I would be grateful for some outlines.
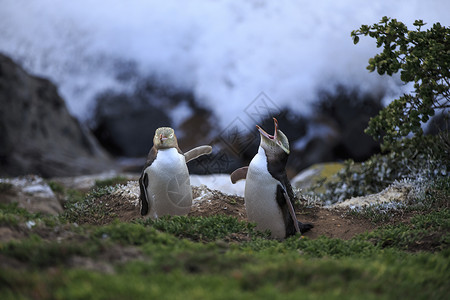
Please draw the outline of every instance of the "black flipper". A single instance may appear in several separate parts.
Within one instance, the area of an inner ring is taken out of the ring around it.
[[[288,237],[292,235],[295,235],[297,231],[296,230],[294,223],[294,219],[292,217],[289,211],[288,204],[284,195],[285,191],[283,187],[279,184],[277,187],[277,192],[276,199],[279,207],[280,207],[283,216],[284,224],[285,222],[286,232],[285,237]],[[298,220],[296,219],[295,219],[296,222]]]
[[[301,231],[299,227],[298,221],[296,218],[295,211],[292,203],[291,200],[287,194],[287,191],[283,189],[283,195],[286,201],[286,205],[288,209],[290,215],[292,219],[294,227],[297,233],[301,233]]]
[[[141,215],[144,216],[148,214],[149,208],[148,198],[147,194],[148,180],[148,175],[144,172],[143,172],[139,180],[140,192],[141,211]]]
[[[285,222],[286,226],[286,238],[293,235],[297,233],[303,233],[308,231],[315,226],[309,223],[302,223],[297,220],[294,209],[294,194],[291,186],[287,178],[283,176],[277,189],[277,202],[283,214],[283,218]]]
[[[148,201],[147,186],[148,188],[149,180],[148,176],[145,172],[146,168],[150,166],[156,158],[158,152],[154,145],[150,150],[148,154],[147,159],[142,171],[141,176],[139,179],[140,192],[141,214],[143,216],[147,215],[149,211],[149,208],[150,204]],[[182,154],[180,149],[178,147],[178,152]]]

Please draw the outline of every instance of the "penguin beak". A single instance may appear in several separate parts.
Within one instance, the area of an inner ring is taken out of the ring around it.
[[[260,134],[269,139],[272,140],[274,139],[274,136],[271,135],[264,131],[260,126],[256,125],[257,129],[259,130]]]
[[[161,133],[159,138],[162,145],[164,141],[168,139],[167,137],[162,134]]]
[[[278,122],[276,118],[274,117],[273,116],[274,124],[274,139],[277,140],[278,124]]]
[[[274,135],[271,135],[264,131],[260,126],[256,125],[257,129],[259,130],[260,134],[271,140],[277,140],[278,122],[276,118],[273,118],[274,122]]]

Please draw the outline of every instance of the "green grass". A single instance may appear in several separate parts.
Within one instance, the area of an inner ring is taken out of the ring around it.
[[[1,293],[3,299],[18,295],[40,299],[52,297],[56,299],[114,299],[151,297],[161,299],[235,299],[293,299],[300,296],[307,299],[327,298],[334,299],[347,298],[390,299],[403,298],[426,299],[444,299],[449,291],[447,283],[450,279],[450,262],[448,252],[430,253],[409,253],[393,248],[382,248],[368,242],[335,240],[322,238],[315,241],[293,238],[283,242],[269,241],[265,243],[259,238],[242,246],[234,245],[228,248],[216,243],[199,243],[184,239],[178,239],[173,236],[139,224],[126,227],[116,224],[108,227],[106,231],[95,231],[89,240],[78,245],[40,242],[36,239],[24,241],[22,247],[12,249],[10,245],[2,249],[1,254],[29,263],[29,271],[10,269],[0,269],[0,282],[8,289]],[[144,258],[126,263],[116,262],[113,273],[65,267],[66,258],[76,255],[97,258],[113,241],[125,245],[139,247],[144,252]],[[124,233],[140,232],[132,238],[124,238]],[[260,247],[248,247],[255,242]],[[110,238],[104,236],[105,232],[112,234]]]
[[[351,209],[347,211],[347,215],[351,216],[355,216],[361,218],[370,220],[373,224],[381,224],[386,222],[390,220],[394,217],[401,213],[398,209],[382,209],[378,206],[365,206],[359,209]]]
[[[27,263],[27,265],[38,268],[56,266],[64,264],[67,260],[76,255],[83,256],[92,256],[100,251],[97,241],[78,242],[80,241],[61,243],[57,241],[47,241],[36,235],[31,235],[30,237],[20,241],[13,241],[2,246],[1,253],[7,256],[22,262]]]
[[[47,183],[54,193],[59,194],[64,194],[65,190],[66,190],[64,186],[61,184],[57,182],[53,181],[48,181]]]
[[[122,176],[116,176],[111,178],[100,180],[96,180],[95,183],[95,187],[98,188],[103,188],[109,186],[114,186],[118,184],[125,184],[129,181],[128,180],[126,177]]]
[[[31,220],[42,219],[40,218],[47,219],[51,219],[52,217],[47,218],[42,216],[38,213],[31,213],[26,210],[22,208],[18,207],[17,203],[0,203],[0,225],[17,226],[21,223]]]
[[[95,188],[86,194],[75,190],[69,190],[67,196],[68,194],[68,199],[64,205],[65,210],[60,216],[61,221],[70,222],[74,222],[82,224],[87,222],[93,218],[93,217],[99,220],[109,215],[104,202],[97,200],[101,197],[110,194],[114,190],[112,186],[107,186],[99,188]]]
[[[194,217],[165,217],[158,220],[141,220],[129,223],[116,221],[107,225],[73,225],[79,218],[97,216],[102,207],[98,200],[111,192],[109,186],[94,190],[87,195],[66,191],[69,200],[64,215],[49,222],[45,221],[27,231],[23,239],[0,241],[0,299],[277,299],[446,299],[450,291],[450,211],[447,206],[449,190],[445,181],[433,186],[422,199],[417,199],[413,217],[408,222],[380,227],[372,232],[359,235],[349,240],[320,237],[314,240],[294,236],[282,242],[268,239],[266,234],[257,232],[253,225],[228,216]],[[2,225],[19,230],[27,220],[43,219],[39,215],[30,214],[14,205],[0,205],[0,220]]]
[[[157,220],[148,219],[142,222],[146,225],[151,226],[157,229],[174,235],[178,237],[187,238],[198,241],[208,241],[222,239],[234,233],[239,233],[245,235],[262,235],[254,230],[255,226],[256,225],[245,222],[240,222],[235,218],[223,215],[217,215],[206,218],[202,217],[192,217],[180,216],[164,217]]]
[[[444,299],[450,290],[447,284],[450,279],[450,253],[448,245],[443,244],[433,252],[411,251],[407,245],[416,242],[420,232],[448,232],[448,210],[432,214],[416,216],[408,225],[388,226],[367,234],[363,234],[347,241],[322,237],[315,240],[294,236],[282,242],[267,239],[252,231],[253,227],[241,222],[229,217],[188,218],[184,217],[163,218],[157,222],[115,223],[102,226],[86,226],[71,239],[62,242],[47,240],[36,235],[26,239],[1,244],[0,257],[14,259],[25,265],[22,269],[1,269],[0,281],[7,290],[0,292],[2,299],[19,295],[41,299],[51,296],[57,299],[79,299],[86,298],[106,299],[139,298],[151,296],[160,299],[200,299],[206,297],[212,299],[293,299],[299,296],[312,299],[323,298],[337,299],[344,298],[387,298]],[[68,262],[75,256],[113,264],[113,273],[108,272],[68,267]],[[121,257],[111,258],[118,248],[136,248],[142,256],[128,258],[128,262],[122,264]],[[251,236],[246,242],[224,243],[222,239],[235,231]],[[200,236],[188,232],[195,228],[202,228],[211,233],[198,241]],[[181,238],[184,228],[188,233]],[[215,230],[216,226],[228,230]]]

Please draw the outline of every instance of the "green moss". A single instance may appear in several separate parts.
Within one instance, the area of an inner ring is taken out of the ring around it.
[[[66,195],[66,206],[68,203],[68,205],[83,201],[85,199],[86,195],[87,194],[83,192],[78,190],[73,189],[69,189],[65,191]]]
[[[123,176],[116,176],[111,178],[100,180],[96,180],[95,183],[95,187],[98,188],[103,188],[109,186],[113,186],[119,184],[125,184],[128,182],[128,178],[127,178]]]
[[[433,257],[425,255],[418,258],[411,256],[399,257],[398,253],[390,252],[373,256],[372,258],[342,258],[338,260],[332,258],[312,259],[300,258],[296,260],[282,263],[273,262],[260,265],[243,273],[243,288],[254,290],[265,284],[275,285],[286,292],[298,289],[306,289],[309,295],[314,294],[322,295],[330,292],[343,298],[355,297],[364,293],[365,297],[376,298],[383,294],[386,298],[407,297],[420,298],[426,295],[434,295],[439,294],[443,298],[442,288],[449,277],[447,270],[449,264],[444,257]],[[426,265],[426,268],[414,273],[417,267]],[[427,279],[436,280],[436,282],[431,282]],[[443,267],[438,264],[444,263]],[[441,289],[440,293],[435,291]]]
[[[63,194],[65,193],[65,189],[63,185],[57,182],[53,181],[48,181],[47,183],[53,192],[59,194]]]
[[[421,182],[412,187],[415,197],[407,200],[409,201],[384,204],[380,204],[354,209],[349,209],[346,215],[370,220],[373,224],[381,225],[394,219],[401,218],[404,214],[413,213],[416,215],[413,220],[422,218],[429,219],[428,222],[432,222],[448,227],[448,213],[450,210],[450,202],[447,200],[450,199],[450,177],[439,177],[432,181]],[[415,185],[414,180],[408,184]]]
[[[403,213],[403,209],[407,207],[403,206],[393,206],[392,208],[388,208],[382,205],[375,205],[371,206],[365,206],[359,209],[350,209],[347,213],[348,216],[354,216],[365,219],[370,220],[372,223],[380,225],[390,220]]]
[[[431,182],[448,181],[448,165],[442,159],[430,158],[429,154],[421,151],[424,149],[418,148],[414,153],[396,152],[391,152],[384,154],[376,154],[366,161],[361,163],[357,163],[352,160],[347,160],[341,170],[334,176],[333,180],[324,180],[318,181],[316,185],[311,186],[306,192],[312,194],[328,204],[339,202],[352,197],[363,196],[380,192],[387,187],[397,181],[408,179],[412,181]],[[435,140],[439,137],[433,137]]]
[[[152,298],[163,299],[256,299],[328,299],[396,299],[404,297],[418,299],[445,299],[449,290],[449,261],[447,257],[426,253],[417,255],[405,254],[394,251],[384,251],[367,258],[355,258],[347,257],[338,259],[330,257],[318,258],[310,258],[297,255],[286,260],[283,255],[274,255],[260,258],[252,261],[232,260],[223,256],[228,265],[224,268],[217,270],[217,261],[221,257],[202,252],[183,261],[190,262],[190,269],[184,264],[155,267],[155,263],[163,265],[162,261],[131,262],[116,268],[113,274],[81,269],[70,269],[59,267],[39,271],[33,270],[24,273],[17,270],[0,270],[0,279],[4,286],[10,287],[7,295],[29,297],[65,299],[82,299],[91,298],[95,295],[96,299]]]
[[[412,200],[411,204],[403,209],[386,214],[387,217],[392,218],[405,212],[414,212],[415,214],[407,224],[401,224],[382,227],[366,235],[363,238],[383,247],[395,247],[403,250],[414,251],[428,250],[429,251],[442,251],[450,246],[450,212],[448,200],[450,196],[449,182],[450,178],[440,178],[427,187],[427,191],[424,195]],[[374,216],[380,215],[380,212],[373,211]]]
[[[20,241],[14,241],[1,245],[0,252],[2,254],[26,263],[34,267],[45,267],[59,265],[67,261],[71,257],[75,255],[87,256],[91,256],[99,252],[99,246],[95,241],[91,242],[69,242],[59,243],[55,241],[46,241],[36,235],[31,235],[30,237]]]
[[[363,239],[369,240],[376,245],[385,248],[395,248],[408,251],[420,251],[424,250],[431,251],[441,251],[447,249],[450,245],[448,242],[450,239],[450,233],[447,231],[433,231],[425,230],[419,227],[416,227],[414,224],[410,225],[403,224],[396,226],[386,226],[385,228],[376,230],[363,236]]]
[[[17,203],[13,203],[7,204],[0,203],[0,225],[17,226],[20,222],[24,222],[28,220],[41,218],[41,214],[33,214],[22,208],[19,208]]]
[[[253,225],[227,216],[193,217],[167,217],[156,220],[141,220],[130,223],[116,221],[107,225],[62,225],[55,221],[52,229],[44,222],[27,232],[29,237],[19,241],[0,242],[0,257],[5,266],[0,269],[0,299],[84,299],[88,298],[103,299],[145,298],[166,299],[314,299],[396,299],[403,298],[426,299],[445,299],[450,291],[450,261],[449,210],[442,205],[433,210],[421,210],[408,223],[381,227],[372,232],[359,235],[349,240],[320,237],[314,240],[295,236],[281,242],[269,239],[263,234],[256,232]],[[101,208],[97,200],[108,196],[109,188],[81,196],[75,193],[70,202],[74,210],[69,215],[75,222],[84,216],[92,218]],[[37,217],[12,205],[0,207],[2,213],[17,219],[19,223],[28,218]],[[437,192],[446,194],[446,184],[442,183],[429,190],[423,201],[431,201]],[[85,259],[90,263],[74,265],[74,257]],[[123,249],[135,249],[128,252]]]
[[[91,221],[97,220],[100,224],[103,219],[111,215],[104,202],[99,200],[103,196],[109,195],[114,190],[113,187],[108,186],[101,188],[97,188],[88,193],[87,195],[79,191],[73,190],[68,190],[68,199],[65,204],[65,210],[60,216],[61,221],[70,222],[75,222],[81,224]]]
[[[111,239],[112,241],[120,243],[124,245],[143,245],[147,243],[154,243],[169,244],[173,245],[177,239],[171,235],[163,234],[159,232],[154,228],[134,223],[126,223],[116,222],[109,225],[102,226],[95,229],[92,236],[95,238]]]
[[[224,238],[234,233],[256,236],[255,225],[247,222],[238,221],[236,218],[224,215],[214,215],[216,216],[204,217],[170,216],[157,219],[157,220],[148,219],[143,223],[148,226],[152,226],[157,229],[181,237],[187,238],[198,241],[210,241]]]

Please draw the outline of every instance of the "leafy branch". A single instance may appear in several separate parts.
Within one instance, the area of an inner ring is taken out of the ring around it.
[[[400,79],[405,83],[414,82],[414,91],[394,100],[375,117],[371,119],[365,132],[377,139],[382,139],[384,149],[392,149],[402,140],[413,134],[420,137],[423,133],[421,124],[425,123],[438,111],[443,111],[447,116],[450,105],[450,28],[443,26],[439,23],[435,23],[430,29],[422,30],[422,27],[426,25],[422,20],[417,20],[412,24],[417,28],[410,31],[404,23],[384,16],[381,21],[371,26],[363,25],[357,30],[352,31],[351,35],[355,44],[359,42],[361,35],[375,38],[378,49],[383,47],[383,51],[369,60],[368,70],[372,72],[376,70],[380,75],[386,74],[390,76],[400,71]]]

